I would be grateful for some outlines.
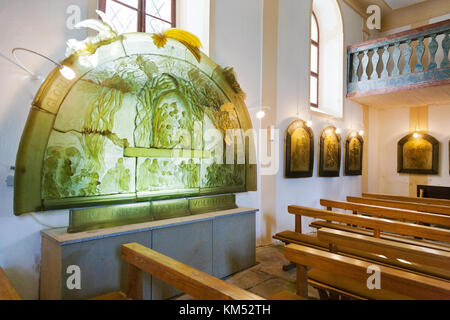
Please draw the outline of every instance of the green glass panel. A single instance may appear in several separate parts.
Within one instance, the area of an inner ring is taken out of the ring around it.
[[[102,204],[176,198],[197,195],[245,191],[249,175],[248,150],[244,151],[243,162],[236,164],[224,164],[226,147],[232,139],[242,140],[242,136],[227,137],[227,129],[252,128],[237,80],[205,56],[198,62],[182,44],[170,39],[164,48],[156,48],[150,35],[135,33],[122,35],[95,43],[85,41],[86,49],[75,53],[63,62],[77,73],[74,80],[65,80],[56,68],[44,82],[34,101],[35,106],[25,129],[19,150],[17,162],[22,171],[16,171],[15,213],[20,213],[43,209],[70,208]],[[23,194],[31,195],[32,200],[28,205],[23,198]],[[209,131],[216,131],[212,140]],[[234,161],[240,157],[234,154]]]

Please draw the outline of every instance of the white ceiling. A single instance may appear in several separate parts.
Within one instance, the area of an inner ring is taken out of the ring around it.
[[[396,9],[412,5],[418,3],[426,1],[424,0],[384,0],[389,6],[390,7],[395,10]]]

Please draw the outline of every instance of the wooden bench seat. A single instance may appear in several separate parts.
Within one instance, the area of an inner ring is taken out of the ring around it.
[[[346,288],[341,288],[337,286],[339,281],[343,281],[343,286],[345,284],[352,285],[352,281],[364,286],[368,278],[367,271],[371,263],[329,252],[295,244],[288,244],[284,250],[284,254],[287,259],[297,264],[297,293],[303,297],[307,292],[307,286],[308,276],[315,274],[315,282],[324,282],[328,285],[332,284],[336,285],[338,289],[355,291],[359,296],[365,297],[366,292],[359,292],[358,287]],[[450,282],[448,281],[411,273],[406,271],[396,269],[380,265],[379,268],[381,272],[381,285],[382,289],[408,298],[421,299],[450,299]],[[319,270],[323,272],[322,277],[314,271],[308,275],[306,267],[310,267],[313,270]],[[382,295],[378,298],[388,299],[393,297],[380,291]],[[335,275],[334,281],[329,274]]]
[[[420,211],[445,215],[450,215],[450,206],[426,204],[400,201],[379,199],[371,198],[353,197],[349,196],[346,201],[350,202],[387,207],[402,209],[417,211]]]

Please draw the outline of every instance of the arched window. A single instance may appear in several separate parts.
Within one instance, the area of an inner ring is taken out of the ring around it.
[[[344,45],[343,22],[339,1],[335,0],[313,0],[312,14],[311,19],[311,34],[310,63],[311,67],[310,74],[310,105],[313,110],[330,115],[337,118],[342,118],[343,114],[344,88]]]
[[[310,55],[311,59],[310,64],[310,103],[311,107],[318,108],[319,88],[319,27],[316,15],[315,16],[314,11],[311,16],[311,42]]]
[[[134,32],[160,32],[169,28],[176,27],[176,0],[99,0],[98,5],[99,10],[103,11],[113,22],[115,27],[119,33]]]

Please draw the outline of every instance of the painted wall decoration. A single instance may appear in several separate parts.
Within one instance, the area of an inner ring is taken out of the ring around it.
[[[340,134],[336,133],[336,128],[333,126],[329,126],[322,131],[319,141],[319,176],[324,177],[336,177],[340,175],[341,155],[341,138]]]
[[[285,176],[288,178],[312,177],[313,173],[314,159],[314,140],[313,131],[306,124],[304,120],[295,120],[287,128],[285,136]]]
[[[362,175],[363,146],[363,139],[358,133],[353,131],[348,134],[345,141],[345,163],[344,167],[345,175],[355,176],[358,175]]]
[[[226,164],[216,160],[225,158],[226,140],[226,129],[252,129],[251,123],[241,90],[232,69],[223,69],[204,55],[181,42],[168,37],[158,38],[146,33],[118,34],[99,21],[96,25],[100,35],[71,43],[72,53],[61,63],[75,71],[77,78],[67,81],[56,68],[47,78],[34,99],[22,137],[16,161],[14,208],[15,215],[35,211],[143,201],[210,194],[241,192],[256,189],[256,166],[249,163],[249,153],[255,148],[247,147],[245,163]],[[209,129],[218,132],[219,137],[213,140],[208,134]]]
[[[423,133],[416,133],[418,132],[409,134],[401,139],[398,143],[397,153],[398,165],[398,172],[401,173],[428,174],[438,174],[439,168],[439,143],[433,136]]]

